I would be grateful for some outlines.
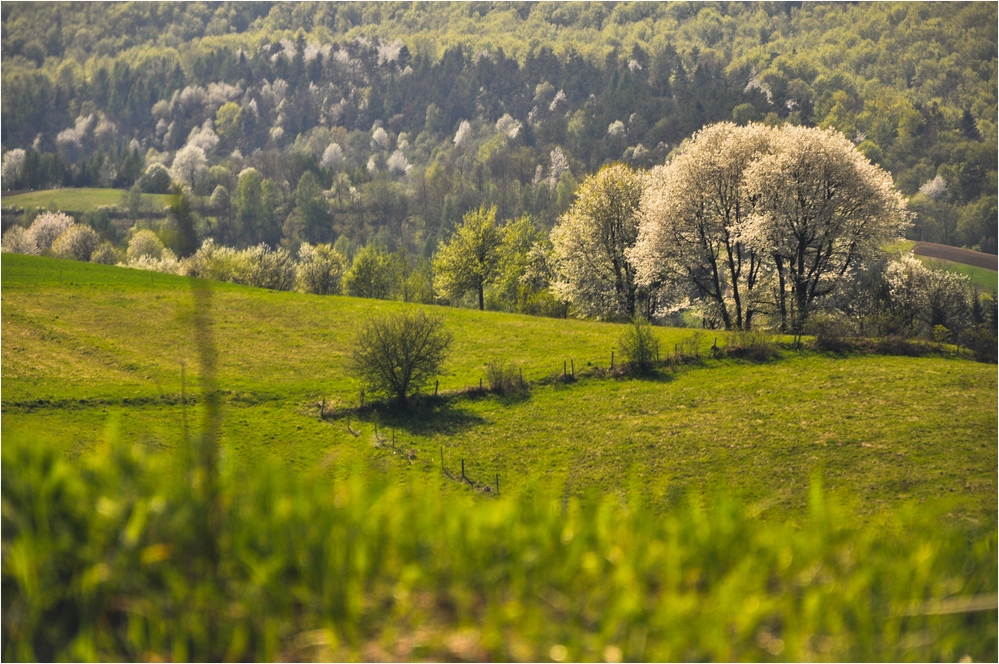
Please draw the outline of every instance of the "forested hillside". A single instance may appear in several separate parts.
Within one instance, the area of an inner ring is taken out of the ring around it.
[[[726,120],[836,127],[890,173],[918,216],[910,237],[996,252],[996,7],[988,3],[825,4],[775,3],[490,3],[424,4],[226,3],[21,4],[3,6],[3,112],[4,185],[10,189],[68,186],[166,187],[151,165],[160,162],[205,198],[223,186],[212,210],[216,239],[235,245],[349,239],[355,247],[373,242],[427,256],[467,210],[495,205],[500,221],[529,214],[540,228],[549,228],[569,204],[578,181],[608,161],[623,160],[641,168],[664,162],[679,143],[705,124]],[[253,166],[261,175],[255,224],[229,224],[240,173]]]

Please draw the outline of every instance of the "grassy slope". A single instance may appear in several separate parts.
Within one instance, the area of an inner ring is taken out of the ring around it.
[[[915,255],[927,268],[952,272],[968,276],[972,283],[988,291],[995,291],[999,286],[999,275],[996,271],[943,259]],[[911,252],[917,242],[909,240],[904,240],[888,246],[886,250],[906,253]]]
[[[989,291],[995,291],[999,285],[999,273],[988,269],[938,258],[923,256],[916,256],[925,266],[932,269],[958,273],[969,277],[971,283]]]
[[[62,188],[64,189],[43,190],[3,196],[2,201],[3,206],[29,207],[56,209],[71,212],[84,212],[94,210],[101,206],[120,205],[125,191],[118,189],[80,188]],[[159,194],[143,194],[144,200],[158,210],[164,209],[167,204],[168,195]]]
[[[804,506],[810,473],[822,470],[832,491],[859,502],[868,515],[910,499],[966,518],[995,520],[997,380],[994,367],[944,358],[835,357],[806,353],[765,365],[709,361],[660,381],[587,378],[573,385],[538,385],[526,400],[486,397],[456,400],[436,412],[380,421],[383,428],[396,427],[398,446],[416,453],[411,463],[385,449],[374,450],[374,413],[352,425],[361,435],[350,435],[343,420],[319,422],[314,403],[322,395],[346,405],[356,402],[357,387],[344,373],[345,350],[358,320],[408,304],[283,293],[219,284],[214,291],[217,340],[221,353],[218,384],[228,392],[223,436],[227,453],[252,459],[271,454],[298,468],[324,464],[334,473],[360,458],[374,458],[389,472],[426,478],[463,492],[461,485],[440,479],[440,447],[452,472],[464,457],[469,476],[492,485],[498,472],[502,486],[565,484],[567,492],[613,492],[637,482],[656,505],[670,505],[686,493],[702,494],[724,485],[744,494],[766,517]],[[191,296],[183,278],[116,268],[5,254],[3,258],[3,430],[39,430],[65,441],[71,457],[94,449],[111,418],[126,436],[158,446],[174,446],[182,438],[183,408],[178,402],[181,360],[188,366],[188,386],[195,382],[189,318]],[[532,382],[561,371],[563,359],[573,358],[580,373],[590,364],[606,367],[621,326],[446,309],[455,340],[453,356],[442,391],[477,385],[487,363],[499,359],[519,364]],[[661,330],[667,347],[693,333],[688,330]]]

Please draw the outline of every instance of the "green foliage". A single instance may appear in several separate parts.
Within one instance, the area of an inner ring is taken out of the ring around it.
[[[396,291],[398,278],[398,267],[392,256],[378,245],[368,245],[356,253],[352,263],[344,277],[344,286],[345,294],[355,297],[360,297],[378,299],[391,299]]]
[[[445,328],[444,314],[431,315],[421,310],[370,320],[361,326],[354,341],[350,365],[351,371],[371,392],[392,397],[400,407],[406,407],[407,399],[439,375],[451,344],[452,336]]]
[[[640,316],[635,316],[618,343],[629,369],[638,374],[648,374],[652,372],[659,357],[659,341],[650,323]]]
[[[503,238],[496,224],[496,207],[488,209],[484,208],[467,213],[449,240],[441,245],[434,257],[435,290],[438,296],[458,300],[471,290],[477,292],[479,309],[484,310],[484,287],[493,281],[500,266],[500,248]]]
[[[219,564],[215,565],[195,526],[210,507],[196,488],[198,467],[133,445],[109,431],[99,451],[70,463],[46,441],[5,437],[3,448],[3,658],[10,660],[240,660],[461,659],[484,660],[751,660],[777,657],[795,660],[995,660],[996,537],[994,524],[940,528],[920,510],[908,510],[867,526],[825,496],[821,483],[813,479],[808,511],[776,524],[755,518],[754,507],[725,495],[689,502],[665,515],[653,514],[634,493],[558,503],[555,489],[532,497],[506,491],[496,500],[449,496],[430,486],[356,475],[332,486],[322,475],[295,473],[276,463],[224,463],[219,476]]]

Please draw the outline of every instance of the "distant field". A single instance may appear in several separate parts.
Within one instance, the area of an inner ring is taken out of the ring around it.
[[[956,260],[950,260],[938,256],[924,255],[913,250],[920,247],[940,247],[952,251],[947,254],[956,259],[960,259],[965,254],[977,255],[973,263],[981,263],[983,257],[994,262],[995,258],[988,254],[928,243],[923,243],[905,240],[885,248],[892,252],[910,252],[925,265],[930,268],[963,274],[969,277],[972,283],[988,291],[996,291],[999,286],[999,274],[996,270]]]
[[[19,207],[52,208],[69,212],[84,212],[94,210],[101,206],[121,205],[122,198],[126,191],[117,189],[75,188],[64,188],[29,192],[2,196],[3,207]],[[168,203],[169,195],[153,194],[143,194],[144,200],[152,205],[155,211],[162,211]]]
[[[444,308],[456,341],[442,392],[477,386],[489,362],[506,361],[522,368],[526,380],[536,382],[529,397],[457,397],[436,410],[398,418],[371,412],[354,417],[351,434],[344,419],[318,420],[318,400],[325,397],[333,409],[357,405],[357,385],[343,371],[350,340],[359,322],[375,314],[412,307],[403,303],[305,295],[213,284],[215,335],[220,352],[219,385],[225,391],[224,454],[250,460],[271,456],[297,468],[327,467],[336,476],[356,461],[373,461],[386,472],[466,491],[459,483],[443,479],[440,456],[454,473],[464,458],[468,476],[483,484],[510,486],[564,486],[568,495],[595,489],[610,494],[637,485],[658,509],[723,486],[747,497],[765,518],[781,518],[804,507],[811,473],[821,471],[831,491],[858,504],[860,513],[870,515],[912,501],[978,523],[996,519],[996,367],[947,358],[840,357],[785,351],[783,359],[767,364],[708,360],[657,380],[582,377],[596,366],[606,368],[623,326],[590,322],[557,320]],[[3,323],[3,432],[38,431],[61,441],[69,457],[92,453],[113,419],[123,436],[156,447],[174,448],[182,438],[181,363],[185,366],[188,394],[196,390],[197,364],[192,348],[189,289],[184,278],[89,264],[4,254],[2,267]],[[581,380],[569,385],[536,383],[561,372],[564,361],[572,360]],[[658,329],[665,350],[696,333],[693,329]],[[698,337],[701,350],[727,337],[711,332]],[[394,428],[397,450],[389,445]],[[186,415],[195,423],[195,406]]]

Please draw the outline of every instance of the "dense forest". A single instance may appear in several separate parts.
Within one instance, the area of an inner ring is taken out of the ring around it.
[[[915,215],[909,237],[996,252],[997,15],[992,3],[454,3],[264,3],[5,3],[2,9],[4,187],[9,190],[91,186],[166,192],[172,181],[186,185],[194,196],[200,234],[226,245],[245,248],[262,242],[295,251],[301,243],[336,242],[347,255],[369,244],[427,260],[470,210],[495,207],[498,221],[526,218],[545,233],[571,205],[578,184],[602,165],[617,160],[639,169],[665,163],[683,141],[709,122],[797,124],[838,130],[893,177]]]

